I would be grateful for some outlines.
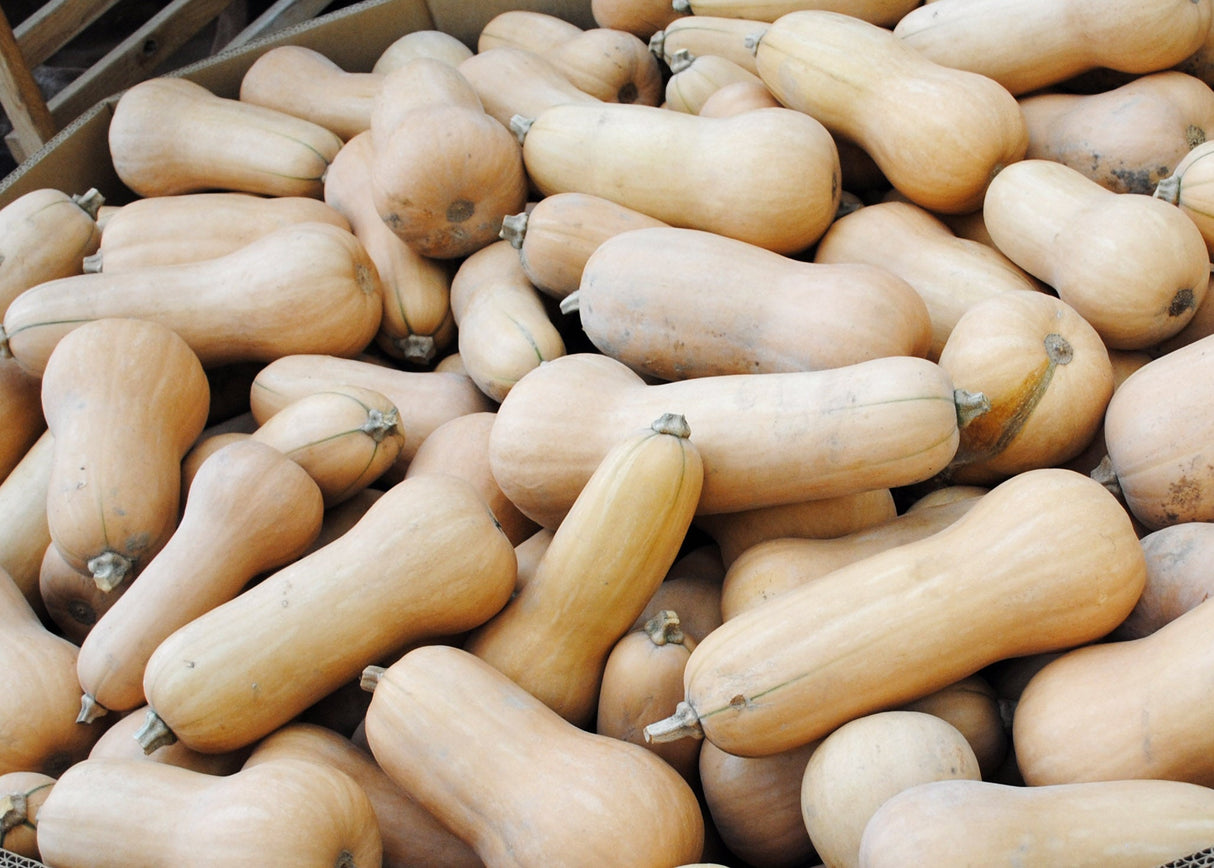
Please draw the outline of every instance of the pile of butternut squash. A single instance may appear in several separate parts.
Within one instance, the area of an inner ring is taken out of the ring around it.
[[[498,866],[1157,866],[1214,847],[1214,600],[1214,304],[1208,292],[1214,243],[1214,0],[868,0],[593,0],[594,29],[538,11],[501,11],[469,46],[437,30],[404,34],[367,70],[343,70],[318,50],[284,44],[257,55],[233,98],[170,75],[131,86],[116,103],[107,145],[129,198],[106,204],[95,191],[35,190],[0,211],[0,848],[61,868],[145,865]]]

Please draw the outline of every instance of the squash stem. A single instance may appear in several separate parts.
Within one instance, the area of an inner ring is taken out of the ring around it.
[[[1176,175],[1171,175],[1160,180],[1157,184],[1152,197],[1160,199],[1172,204],[1178,204],[1180,195],[1181,181],[1180,177]]]
[[[575,290],[560,300],[558,307],[561,314],[568,315],[580,313],[580,305],[579,290]]]
[[[703,738],[703,730],[698,715],[686,701],[680,701],[672,715],[666,718],[647,725],[643,731],[645,742],[653,744],[670,742],[686,737]]]
[[[426,335],[411,334],[397,341],[397,346],[404,359],[412,364],[427,365],[432,361],[437,352],[437,345],[432,335]]]
[[[360,678],[360,688],[367,692],[373,692],[386,671],[385,667],[373,665],[365,667]]]
[[[142,748],[145,754],[149,755],[159,748],[173,744],[177,741],[177,737],[159,715],[153,709],[147,709],[144,724],[133,735]]]
[[[25,793],[6,793],[0,800],[0,834],[4,834],[28,821],[28,804]]]
[[[1120,500],[1122,493],[1118,478],[1113,468],[1110,456],[1105,455],[1096,467],[1090,471],[1089,476],[1102,485]]]
[[[651,424],[651,428],[657,433],[671,435],[686,439],[690,437],[690,428],[684,416],[680,414],[670,413],[665,413]]]
[[[377,443],[381,443],[387,433],[397,427],[399,422],[399,411],[394,408],[386,413],[371,407],[368,412],[368,419],[360,429],[367,434]]]
[[[516,134],[517,140],[522,144],[530,128],[534,121],[534,118],[526,117],[520,114],[514,114],[509,121],[509,129]]]
[[[678,615],[673,610],[663,609],[646,621],[643,628],[654,645],[661,646],[669,644],[682,644],[684,640],[684,635]]]
[[[90,724],[96,719],[105,715],[109,711],[105,707],[96,702],[95,697],[86,692],[82,695],[81,704],[81,708],[76,719],[76,723]]]
[[[521,249],[525,235],[528,218],[527,212],[503,216],[499,237],[507,241],[516,249]]]
[[[85,193],[72,196],[72,200],[93,219],[96,220],[100,209],[105,201],[105,197],[95,188],[89,188]]]
[[[106,551],[87,561],[87,567],[99,589],[107,593],[120,585],[130,573],[133,567],[133,562],[125,556],[113,551]]]
[[[983,392],[973,392],[963,389],[955,389],[954,394],[954,400],[956,407],[958,427],[963,429],[975,419],[985,413],[990,411],[991,407],[990,400]]]
[[[87,274],[92,273],[101,273],[103,268],[102,257],[101,250],[82,258],[82,271]]]

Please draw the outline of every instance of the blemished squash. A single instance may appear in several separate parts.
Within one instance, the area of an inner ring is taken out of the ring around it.
[[[0,567],[8,573],[35,611],[44,612],[38,586],[42,560],[51,540],[46,508],[49,483],[53,461],[53,435],[45,430],[0,484]]]
[[[1098,66],[1138,75],[1171,68],[1196,51],[1205,39],[1214,18],[1214,5],[1207,0],[1134,0],[1097,4],[1081,0],[1033,0],[1029,3],[1000,0],[939,0],[907,12],[892,29],[896,37],[935,62],[989,76],[1017,95],[1059,83]]]
[[[566,104],[552,106],[533,117],[517,119],[525,167],[533,185],[543,195],[572,191],[602,196],[674,226],[704,229],[784,253],[801,252],[817,241],[835,216],[841,193],[837,148],[827,128],[807,114],[783,108],[766,108],[722,118],[711,118],[639,104]],[[652,142],[663,142],[663,154],[654,153]]]
[[[702,514],[725,513],[887,488],[929,478],[950,461],[957,447],[958,406],[953,387],[937,364],[915,357],[890,357],[822,371],[704,377],[651,385],[621,362],[598,353],[570,353],[532,370],[515,385],[500,405],[490,441],[490,466],[503,491],[523,512],[545,526],[559,522],[607,451],[626,433],[671,410],[683,415],[694,432],[706,472],[698,510]]]
[[[325,178],[324,201],[346,218],[374,264],[379,275],[383,296],[383,313],[375,343],[389,355],[415,365],[426,365],[455,341],[455,326],[450,307],[450,269],[441,261],[422,256],[387,226],[376,209],[370,183],[373,152],[371,134],[368,130],[347,141],[334,159]]]
[[[926,356],[932,337],[928,307],[912,286],[888,270],[863,263],[820,263],[797,260],[756,245],[701,230],[657,226],[620,233],[603,241],[587,260],[575,298],[578,317],[583,330],[595,347],[646,377],[667,381],[728,374],[748,374],[831,369],[889,356]],[[739,285],[764,286],[759,294],[738,293]]]
[[[566,719],[578,726],[592,726],[604,670],[613,647],[628,631],[673,564],[689,528],[701,491],[704,467],[685,418],[676,414],[665,414],[623,436],[605,454],[561,522],[529,581],[501,610],[471,632],[462,648],[493,665]]]
[[[1203,641],[1214,621],[1214,603],[1207,599],[1145,637],[1126,641],[1097,643],[1073,649],[1046,665],[1031,678],[1019,697],[1013,717],[1012,734],[1018,765],[1026,783],[1033,785],[1139,778],[1179,780],[1209,786],[1214,785],[1214,763],[1211,759],[1209,715],[1201,699],[1214,669],[1214,658]]]
[[[1005,291],[1039,289],[1035,280],[998,250],[974,240],[957,236],[939,216],[909,201],[887,201],[867,205],[836,219],[815,248],[814,261],[822,264],[852,262],[885,268],[909,283],[925,301],[931,322],[931,344],[926,357],[937,360],[956,322],[970,307]]]
[[[220,191],[193,193],[137,199],[122,206],[109,220],[96,253],[84,261],[85,272],[104,271],[114,273],[155,265],[200,261],[226,255],[262,236],[289,224],[304,222],[329,222],[344,229],[351,228],[345,217],[319,199],[305,196],[258,196],[246,193]]]
[[[1114,372],[1106,345],[1091,324],[1063,300],[1043,292],[1006,292],[983,301],[968,309],[953,327],[938,359],[957,387],[986,395],[991,408],[961,428],[958,452],[944,476],[956,483],[988,485],[1030,468],[1061,465],[1078,455],[1094,438],[1103,421],[1105,410],[1114,389]]]
[[[1110,349],[1143,349],[1168,338],[1186,325],[1204,298],[1210,278],[1209,258],[1205,243],[1195,224],[1182,211],[1146,194],[1112,192],[1075,169],[1053,160],[1025,159],[1008,166],[992,180],[983,204],[984,222],[994,242],[1009,259],[1053,288],[1059,297],[1090,322]]]
[[[96,252],[102,236],[95,219],[104,199],[94,188],[81,195],[72,196],[50,187],[31,191],[16,198],[0,211],[0,317],[18,294],[36,284],[82,272],[84,258]]]
[[[1167,864],[1206,849],[1214,836],[1214,792],[1207,788],[1173,781],[1139,780],[1028,787],[981,781],[953,780],[924,783],[893,796],[876,811],[861,837],[860,864],[864,868],[890,868],[907,865],[1004,865],[1029,864],[1046,868],[1127,868]]]
[[[922,712],[897,709],[873,712],[845,723],[824,737],[808,759],[801,786],[801,813],[814,848],[824,863],[845,868],[858,866],[861,837],[870,818],[885,800],[910,787],[933,780],[982,779],[977,757],[960,731],[941,718]]]
[[[385,73],[346,71],[322,52],[303,45],[278,45],[262,53],[246,70],[240,81],[239,100],[277,110],[309,121],[331,131],[345,141],[369,128],[372,107]]]
[[[507,129],[492,118],[468,78],[455,67],[438,60],[419,58],[391,73],[383,85],[371,119],[372,151],[370,188],[375,206],[382,220],[420,255],[443,259],[463,257],[497,238],[503,216],[521,209],[526,200],[527,185],[520,145]],[[424,95],[411,94],[416,80]],[[406,93],[403,106],[392,95]]]
[[[1112,634],[1115,639],[1133,639],[1149,635],[1214,594],[1208,567],[1214,552],[1214,524],[1202,521],[1181,523],[1161,528],[1140,537],[1147,563],[1147,575],[1145,587],[1132,612]]]
[[[727,753],[706,739],[700,746],[699,773],[704,798],[715,829],[730,851],[758,868],[793,868],[814,864],[816,854],[801,813],[800,793],[806,765],[820,742],[816,741],[765,757],[745,757]]]
[[[850,719],[922,697],[1004,658],[1075,647],[1106,635],[1130,612],[1145,582],[1145,559],[1130,519],[1117,499],[1103,485],[1074,471],[1048,468],[1025,471],[993,488],[962,517],[937,534],[864,558],[730,619],[696,646],[685,672],[685,699],[678,714],[645,730],[653,740],[700,734],[731,753],[762,756],[821,738]]]
[[[76,723],[74,708],[78,705],[79,687],[74,676],[78,647],[62,636],[47,630],[7,573],[0,571],[0,647],[6,663],[0,672],[0,774],[16,771],[35,771],[56,777],[70,766],[86,757],[101,731],[101,727],[89,727]]]
[[[5,852],[37,860],[40,855],[37,845],[37,814],[56,778],[39,772],[13,771],[0,776],[0,847]]]
[[[419,56],[442,60],[453,66],[457,65],[473,53],[473,49],[456,37],[444,31],[435,29],[422,29],[402,35],[388,45],[375,61],[371,71],[387,73]]]
[[[239,771],[249,755],[250,749],[246,747],[227,752],[207,753],[196,751],[178,742],[161,747],[151,754],[145,754],[135,736],[144,723],[148,708],[144,705],[135,708],[113,721],[107,721],[104,730],[88,754],[88,758],[129,759],[173,765],[210,775],[229,775]]]
[[[51,540],[71,567],[93,578],[101,588],[108,591],[139,571],[167,541],[177,524],[180,499],[180,467],[183,456],[204,428],[209,408],[209,386],[200,361],[182,337],[165,326],[147,319],[104,318],[81,324],[62,339],[51,354],[42,377],[42,404],[54,443],[46,509]]]
[[[545,196],[526,210],[504,218],[500,235],[518,250],[523,270],[536,289],[556,299],[563,299],[578,289],[586,262],[599,245],[610,237],[632,229],[664,226],[664,222],[604,197],[578,192],[565,192]]]
[[[704,14],[695,14],[677,18],[649,39],[649,49],[669,67],[676,56],[684,52],[689,56],[716,55],[730,60],[753,73],[757,73],[752,47],[748,44],[748,38],[756,38],[766,27],[768,22],[740,17],[727,17]]]
[[[671,110],[700,114],[703,105],[711,95],[721,88],[733,83],[763,84],[756,72],[724,56],[711,54],[699,55],[676,53],[671,62],[671,73],[666,81],[664,107]]]
[[[0,483],[8,476],[46,429],[46,423],[42,412],[40,391],[41,387],[40,379],[26,371],[12,358],[0,359],[0,415],[4,420],[4,426],[0,433]]]
[[[1195,145],[1176,164],[1167,176],[1160,179],[1152,195],[1176,206],[1194,222],[1206,243],[1208,252],[1214,257],[1214,201],[1211,197],[1214,192],[1214,186],[1211,182],[1211,171],[1214,167],[1214,160],[1209,159],[1214,152],[1214,140]]]
[[[81,645],[76,670],[84,696],[80,717],[84,723],[106,710],[128,711],[145,703],[142,683],[145,663],[162,640],[191,619],[236,596],[251,580],[300,556],[320,532],[324,507],[320,489],[304,469],[277,449],[251,438],[224,446],[202,462],[190,486],[181,519],[169,540],[117,602],[101,615]]]
[[[426,645],[410,651],[386,669],[363,676],[373,690],[366,718],[366,737],[376,761],[398,784],[476,851],[488,866],[622,864],[643,868],[677,865],[700,859],[706,837],[701,809],[691,787],[664,761],[638,745],[575,727],[492,666],[466,651],[448,645]],[[555,781],[560,781],[560,809],[552,811],[549,801]]]
[[[860,146],[873,159],[891,185],[915,203],[935,212],[962,213],[980,208],[987,184],[1003,167],[1022,158],[1028,145],[1027,129],[1017,101],[1007,90],[987,77],[937,63],[900,41],[886,28],[850,14],[812,9],[783,14],[765,30],[755,46],[758,75],[782,103],[816,117],[829,131]]]
[[[113,166],[120,180],[137,195],[144,197],[214,190],[228,190],[274,196],[307,196],[321,198],[325,170],[343,143],[338,135],[315,123],[269,108],[220,96],[188,79],[159,75],[131,86],[118,98],[108,130],[108,143]]]
[[[381,862],[381,840],[372,803],[359,785],[343,771],[287,757],[262,763],[222,777],[172,765],[135,759],[84,759],[60,776],[39,813],[38,841],[42,857],[50,864],[71,868],[169,864],[188,868],[221,863],[233,865],[264,863],[267,858],[306,868],[373,868]],[[149,801],[158,807],[152,814],[137,808]]]
[[[489,619],[502,608],[514,588],[516,564],[513,549],[472,484],[450,475],[430,474],[402,480],[374,502],[354,526],[331,543],[284,566],[238,596],[191,620],[164,639],[148,660],[143,679],[144,693],[153,712],[139,739],[149,753],[163,740],[177,739],[202,752],[230,750],[256,741],[344,684],[356,679],[363,668],[404,647],[427,639],[461,633]],[[306,658],[312,661],[305,673],[294,662]]]
[[[104,317],[133,317],[157,322],[178,333],[208,368],[243,361],[268,362],[283,355],[305,352],[355,356],[371,343],[381,322],[383,305],[378,274],[365,249],[351,232],[328,223],[306,222],[283,227],[224,256],[199,262],[147,267],[121,274],[84,274],[43,283],[23,293],[5,312],[3,344],[25,369],[40,373],[58,340],[82,323]]]
[[[633,34],[614,28],[599,27],[585,30],[541,53],[548,61],[578,89],[597,99],[612,102],[659,105],[663,94],[663,72],[658,60],[650,51],[647,42]]]
[[[73,568],[52,543],[46,547],[39,573],[37,587],[41,605],[52,628],[79,647],[100,618],[125,593],[133,578],[129,574],[119,585],[104,591],[92,577]]]
[[[543,296],[527,277],[518,254],[510,242],[499,238],[467,256],[456,269],[450,288],[450,307],[457,329],[457,345],[467,374],[490,399],[500,403],[522,376],[542,364],[566,353],[564,340],[545,304]]]
[[[364,789],[374,808],[380,831],[383,849],[383,868],[407,868],[418,865],[440,865],[446,868],[479,868],[484,864],[469,846],[444,827],[378,766],[370,752],[334,730],[318,724],[296,721],[284,725],[258,742],[249,753],[245,767],[286,757],[336,768],[349,775]]]
[[[919,4],[914,0],[831,0],[674,0],[675,7],[685,9],[696,15],[739,17],[771,22],[791,12],[807,9],[825,10],[854,16],[862,20],[885,27],[892,27],[901,17]]]
[[[1196,77],[1173,69],[1139,76],[1119,87],[1093,94],[1046,92],[1026,95],[1019,100],[1029,131],[1029,145],[1025,158],[1055,160],[1076,169],[1114,192],[1152,194],[1161,180],[1169,175],[1190,150],[1214,134],[1214,88]]]

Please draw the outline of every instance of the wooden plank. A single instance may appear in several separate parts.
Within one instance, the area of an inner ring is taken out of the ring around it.
[[[10,24],[4,12],[0,8],[0,103],[12,125],[16,147],[10,146],[15,159],[19,162],[42,146],[57,130],[40,89],[22,55]]]
[[[114,5],[119,0],[51,0],[16,26],[14,31],[26,64],[31,69],[45,61]]]
[[[284,28],[311,19],[325,10],[334,0],[278,0],[223,47],[233,48],[244,44],[254,39]]]
[[[100,100],[149,77],[170,57],[215,18],[233,0],[174,0],[48,102],[52,117],[58,125],[64,126]]]

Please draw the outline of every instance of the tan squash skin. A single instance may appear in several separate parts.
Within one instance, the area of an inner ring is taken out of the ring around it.
[[[344,141],[369,128],[372,105],[385,73],[363,72],[348,72],[319,51],[302,45],[278,45],[261,54],[246,71],[241,79],[239,97],[241,101],[270,108],[310,121],[333,132]]]
[[[698,757],[701,743],[693,740],[654,745],[646,743],[643,736],[643,727],[672,713],[682,695],[682,673],[695,640],[683,632],[677,612],[663,609],[638,630],[631,630],[619,639],[608,655],[599,692],[594,731],[637,744],[655,753],[672,766],[690,784],[695,786],[698,780]]]
[[[416,365],[428,365],[437,353],[449,347],[455,340],[455,326],[450,309],[450,270],[443,262],[420,255],[389,228],[376,211],[370,183],[374,150],[369,130],[348,141],[334,159],[325,178],[324,200],[347,219],[376,267],[383,291],[383,312],[376,344],[391,356]]]
[[[647,40],[656,32],[667,26],[673,21],[684,16],[686,12],[674,9],[672,4],[663,0],[591,0],[590,6],[593,19],[598,26],[616,28],[632,33],[642,39]]]
[[[692,790],[674,769],[642,747],[576,728],[487,663],[458,648],[434,644],[412,650],[377,677],[366,719],[366,737],[377,762],[393,779],[479,854],[488,866],[630,865],[638,868],[676,865],[700,859],[705,835],[701,810]]]
[[[416,57],[421,56],[442,60],[454,66],[473,54],[473,50],[457,38],[441,30],[424,29],[402,35],[387,47],[376,60],[371,71],[388,73]]]
[[[43,408],[55,443],[47,499],[48,526],[53,543],[72,568],[92,577],[106,591],[138,572],[165,543],[177,525],[180,496],[180,464],[187,450],[204,428],[209,407],[209,388],[200,360],[181,337],[167,327],[148,320],[105,318],[80,325],[62,339],[49,359],[42,381]]]
[[[253,742],[357,676],[361,669],[412,642],[464,632],[501,610],[514,587],[516,565],[513,549],[472,485],[454,477],[430,474],[399,482],[372,505],[355,526],[327,546],[289,564],[235,598],[190,621],[163,641],[149,659],[142,684],[148,703],[177,739],[201,751],[224,751]],[[315,662],[305,674],[293,664],[304,657]],[[155,726],[148,728],[145,750],[154,749]]]
[[[652,54],[646,41],[633,34],[614,28],[590,28],[545,53],[544,57],[579,89],[602,101],[659,105],[663,96],[663,72],[656,56]]]
[[[742,82],[753,84],[763,84],[756,72],[728,58],[718,55],[704,55],[676,54],[670,63],[671,74],[666,81],[664,107],[671,110],[700,114],[704,102],[715,92],[726,85]]]
[[[684,418],[664,415],[620,438],[605,454],[559,526],[530,579],[499,612],[471,633],[462,647],[491,664],[566,719],[578,726],[592,726],[603,673],[613,646],[626,634],[673,564],[687,532],[701,491],[704,466]]]
[[[886,522],[898,515],[892,492],[887,488],[875,488],[870,490],[730,513],[697,516],[696,526],[710,535],[718,545],[724,566],[728,568],[750,548],[762,542],[779,538],[828,539],[839,537]]]
[[[543,296],[527,278],[516,250],[507,240],[499,239],[471,254],[458,266],[451,283],[450,305],[457,328],[458,347],[466,372],[483,392],[496,403],[502,401],[520,378],[541,364],[566,354],[564,341],[544,302]]]
[[[681,632],[693,641],[697,641],[721,623],[720,604],[721,583],[725,572],[719,548],[715,543],[706,543],[688,551],[676,560],[642,612],[633,623],[631,630],[640,630],[653,617],[663,610],[678,612]]]
[[[722,583],[721,602],[722,618],[727,620],[789,591],[802,586],[863,558],[931,535],[949,526],[975,505],[977,498],[970,498],[943,505],[897,515],[852,532],[825,538],[782,536],[759,541],[744,549],[729,565]]]
[[[517,114],[532,118],[549,107],[568,103],[598,105],[603,101],[579,88],[544,55],[517,47],[502,45],[479,52],[460,64],[458,70],[469,82],[479,97],[486,113],[508,128],[511,118]]]
[[[1030,468],[1062,465],[1076,456],[1090,443],[1102,425],[1105,409],[1114,391],[1115,377],[1108,351],[1096,330],[1067,303],[1046,293],[1000,293],[972,307],[957,321],[938,359],[957,387],[986,395],[991,408],[962,428],[958,452],[945,476],[957,483],[988,485]]]
[[[424,81],[442,81],[442,87],[433,93],[439,101],[395,108],[402,113],[381,119],[379,107],[372,119],[373,149],[370,186],[374,204],[382,220],[419,254],[444,260],[466,256],[497,237],[503,216],[521,209],[526,200],[527,186],[520,146],[507,129],[488,115],[470,81],[457,69],[437,60],[417,59],[393,73],[396,89],[406,88],[416,74]]]
[[[495,417],[493,412],[483,411],[455,417],[439,426],[422,442],[405,472],[405,478],[424,473],[449,473],[463,478],[474,485],[490,508],[508,539],[516,547],[539,530],[538,525],[525,516],[506,498],[489,469],[489,437]]]
[[[1148,533],[1141,540],[1147,563],[1146,585],[1134,609],[1112,635],[1117,639],[1134,639],[1149,635],[1214,594],[1208,568],[1214,548],[1214,525],[1206,522],[1183,522]]]
[[[115,107],[107,136],[116,174],[135,194],[145,197],[220,189],[275,196],[321,196],[325,170],[343,142],[339,136],[317,124],[273,109],[215,95],[202,86],[181,78],[158,76],[126,89]]]
[[[700,748],[699,769],[705,801],[716,829],[729,850],[757,868],[794,868],[814,864],[817,855],[800,811],[800,788],[807,762],[818,745],[817,741],[766,757],[744,757],[726,753],[709,741],[704,741]]]
[[[13,771],[0,776],[0,847],[3,851],[36,860],[40,855],[37,845],[37,814],[55,782],[54,777],[37,772]]]
[[[894,27],[894,35],[935,62],[989,76],[1017,95],[1055,84],[1098,66],[1135,74],[1164,70],[1182,61],[1203,43],[1214,19],[1214,5],[1206,0],[1132,0],[1112,3],[1083,0],[1032,0],[1028,3],[1005,0],[939,0],[907,12]]]
[[[751,82],[742,81],[726,84],[708,96],[701,105],[698,113],[705,117],[725,117],[760,108],[771,107],[778,107],[780,103],[762,82]],[[843,172],[848,171],[841,153],[841,164]],[[847,183],[846,173],[843,181]]]
[[[80,715],[87,720],[106,710],[128,711],[144,703],[142,682],[145,663],[162,640],[195,617],[236,596],[245,585],[260,574],[282,566],[300,556],[321,530],[323,505],[320,489],[303,468],[270,446],[248,438],[221,448],[201,464],[189,491],[180,522],[163,549],[149,563],[121,599],[105,612],[82,643],[76,671],[85,695]]]
[[[51,541],[46,505],[53,458],[53,435],[45,430],[0,484],[0,568],[7,572],[20,589],[29,604],[38,612],[45,612],[39,593],[39,575],[44,554]]]
[[[477,37],[476,52],[484,51],[490,48],[506,45],[537,53],[542,53],[572,39],[584,31],[581,27],[559,16],[531,9],[520,8],[501,11],[483,25]]]
[[[1211,181],[1211,171],[1214,167],[1214,160],[1209,159],[1214,152],[1214,141],[1197,144],[1176,164],[1170,175],[1160,180],[1153,192],[1154,196],[1177,206],[1195,223],[1207,245],[1207,251],[1214,255],[1214,185]]]
[[[286,757],[337,768],[351,777],[364,789],[375,811],[383,844],[383,868],[408,868],[419,865],[434,865],[446,868],[476,868],[483,864],[478,856],[462,841],[445,828],[379,767],[370,753],[331,729],[311,723],[293,722],[284,725],[258,742],[245,763],[245,768]]]
[[[902,710],[923,712],[943,719],[956,728],[965,737],[977,760],[982,779],[989,780],[997,774],[1009,755],[1010,734],[1004,720],[1000,699],[987,679],[979,673],[962,679],[955,683],[902,706]]]
[[[304,396],[290,403],[265,421],[251,434],[251,439],[271,446],[301,466],[319,487],[326,508],[348,499],[380,478],[397,462],[405,441],[405,435],[396,406],[383,393],[353,385],[342,386]]]
[[[526,211],[505,217],[500,235],[518,250],[523,270],[536,289],[556,299],[562,299],[578,289],[586,262],[597,247],[607,239],[628,230],[666,225],[662,221],[603,197],[577,192],[564,192],[543,197]]]
[[[659,227],[625,232],[605,240],[587,260],[576,296],[576,308],[583,331],[601,352],[623,362],[641,375],[667,381],[730,374],[750,374],[831,369],[889,356],[926,356],[932,338],[928,306],[910,284],[888,271],[870,264],[802,262],[751,244],[700,230]],[[737,291],[745,285],[764,288],[758,294]]]
[[[1023,96],[1019,101],[1029,130],[1029,147],[1025,158],[1051,159],[1071,166],[1114,192],[1152,194],[1160,180],[1168,175],[1192,148],[1214,135],[1214,90],[1202,80],[1173,69],[1140,76],[1121,86],[1097,94],[1041,93]]]
[[[1104,435],[1111,466],[1121,495],[1135,518],[1151,531],[1182,522],[1210,520],[1214,515],[1214,479],[1206,454],[1209,438],[1204,429],[1208,426],[1204,388],[1208,380],[1205,371],[1214,360],[1214,337],[1206,337],[1157,358],[1132,373],[1114,393],[1105,415]]]
[[[885,800],[910,787],[933,780],[981,780],[977,758],[965,738],[954,726],[939,718],[921,711],[891,710],[864,715],[846,723],[827,735],[809,757],[801,785],[801,812],[813,845],[823,862],[842,868],[855,868],[859,863],[859,846],[866,823]]]
[[[232,866],[264,864],[268,853],[285,864],[323,868],[367,868],[381,864],[381,841],[372,805],[358,784],[343,772],[284,757],[225,776],[214,776],[170,765],[135,759],[98,759],[83,760],[59,778],[39,813],[39,843],[43,858],[53,865],[69,868],[170,864],[188,868],[221,862]],[[139,805],[156,805],[155,811],[139,810]]]
[[[47,546],[39,572],[37,588],[40,602],[52,628],[79,647],[103,614],[123,595],[132,582],[129,574],[119,585],[104,591],[90,574],[78,572],[66,560],[52,543]]]
[[[738,17],[771,22],[788,13],[808,8],[826,10],[854,16],[865,21],[890,28],[911,9],[919,4],[913,0],[830,0],[675,0],[675,5],[688,7],[693,15],[700,15]]]
[[[911,284],[925,302],[931,322],[931,345],[926,356],[937,360],[952,329],[968,308],[1005,291],[1039,289],[1035,279],[997,250],[973,240],[957,236],[940,217],[911,202],[890,201],[865,206],[834,221],[815,249],[814,261],[821,264],[851,262],[883,267]]]
[[[755,50],[758,74],[781,102],[814,116],[833,133],[854,142],[869,154],[891,184],[913,202],[935,212],[963,213],[980,207],[987,184],[1003,167],[1024,157],[1029,135],[1015,97],[989,78],[936,63],[902,43],[887,29],[849,14],[807,9],[784,15],[763,32]]]
[[[45,628],[6,572],[0,572],[0,652],[6,662],[0,673],[0,774],[16,771],[36,771],[55,777],[71,765],[85,757],[101,732],[101,727],[88,727],[75,722],[74,715],[79,689],[75,676],[77,646]]]
[[[0,483],[4,480],[46,429],[46,423],[41,408],[40,380],[22,369],[16,361],[10,358],[0,359],[0,415],[4,420],[4,426],[0,433]]]
[[[1101,643],[1070,651],[1041,669],[1028,683],[1021,694],[1013,718],[1013,741],[1021,774],[1029,785],[1137,778],[1180,780],[1210,786],[1214,781],[1214,762],[1211,758],[1208,714],[1203,700],[1214,661],[1205,640],[1214,621],[1214,606],[1205,601],[1146,636],[1135,640]]]
[[[468,413],[494,410],[497,406],[464,374],[429,371],[407,371],[364,360],[306,353],[281,356],[258,371],[250,390],[251,410],[260,425],[274,413],[303,396],[347,383],[383,393],[398,408],[406,439],[396,469],[401,475],[422,442],[437,426],[450,419]]]
[[[727,17],[698,13],[676,19],[649,39],[649,49],[669,67],[676,56],[684,52],[691,57],[714,55],[726,58],[757,75],[753,52],[747,37],[756,38],[767,26],[768,22],[742,17]]]
[[[784,253],[800,252],[817,241],[835,216],[840,196],[838,153],[830,134],[814,117],[787,109],[761,109],[726,118],[708,118],[645,105],[604,103],[600,105],[557,105],[521,125],[524,163],[534,186],[543,195],[573,191],[602,196],[671,225],[704,229]],[[653,142],[675,151],[655,156]]]
[[[731,619],[698,644],[685,673],[685,715],[645,730],[652,738],[681,737],[698,731],[728,752],[762,756],[820,738],[850,719],[917,699],[1007,657],[1075,647],[1105,635],[1129,613],[1145,582],[1145,562],[1138,539],[1122,506],[1101,484],[1072,471],[1051,468],[1026,471],[991,490],[963,517],[936,534],[855,562]]]
[[[891,487],[930,477],[951,459],[957,445],[957,409],[951,384],[934,363],[913,357],[891,357],[825,371],[707,377],[650,385],[624,364],[597,353],[572,353],[539,366],[516,384],[500,406],[490,441],[490,465],[504,493],[526,514],[546,527],[559,521],[614,440],[672,408],[684,415],[695,434],[705,467],[705,480],[698,511],[701,515],[732,512]],[[569,425],[580,422],[576,436]]]
[[[88,758],[130,759],[178,766],[193,771],[210,775],[229,775],[238,772],[248,757],[250,751],[248,747],[220,753],[204,753],[191,749],[179,742],[162,746],[151,754],[145,754],[135,736],[146,720],[147,706],[142,705],[126,713],[115,721],[107,723],[104,731],[89,753]]]
[[[1177,209],[1144,194],[1115,194],[1073,169],[1051,160],[1023,160],[1008,167],[991,182],[983,207],[986,226],[998,248],[1011,260],[1053,288],[1059,296],[1094,326],[1108,347],[1116,349],[1143,349],[1170,337],[1186,325],[1205,296],[1210,277],[1208,253],[1200,231]]]
[[[301,222],[328,222],[345,229],[351,228],[345,217],[318,199],[302,196],[267,197],[229,191],[193,193],[137,199],[121,207],[108,221],[96,254],[85,259],[85,270],[115,273],[151,266],[211,259],[231,253],[255,239],[290,224]]]
[[[41,282],[81,273],[83,259],[97,251],[101,235],[95,218],[104,198],[93,189],[81,196],[71,196],[53,188],[43,188],[22,195],[0,210],[0,317],[17,294]]]
[[[1128,868],[1166,864],[1204,849],[1214,837],[1214,795],[1208,789],[1171,781],[1122,781],[1052,787],[1025,787],[986,782],[957,780],[926,783],[895,796],[876,812],[861,841],[860,864],[866,868],[891,868],[902,865],[1029,864],[1046,868]]]
[[[281,228],[225,256],[200,262],[148,267],[124,274],[86,274],[44,283],[25,293],[6,312],[3,331],[7,349],[27,370],[40,373],[56,343],[81,322],[106,317],[135,317],[159,322],[180,334],[208,368],[243,361],[268,362],[283,355],[298,353],[326,353],[351,356],[363,350],[376,335],[382,315],[382,294],[375,266],[354,234],[327,223],[307,222]]]

